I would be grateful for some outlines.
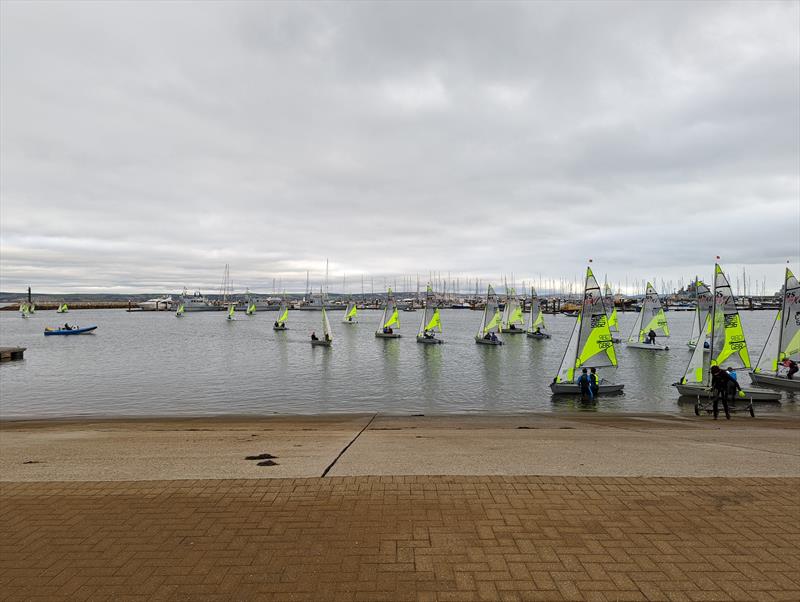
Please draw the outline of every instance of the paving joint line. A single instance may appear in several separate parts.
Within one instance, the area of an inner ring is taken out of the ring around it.
[[[329,472],[335,465],[342,456],[360,436],[372,423],[378,414],[376,411],[367,423],[355,436],[339,453],[330,464],[326,467],[321,476],[322,478],[326,477]]]

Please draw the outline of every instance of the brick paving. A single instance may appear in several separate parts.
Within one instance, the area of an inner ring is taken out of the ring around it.
[[[800,479],[532,477],[423,477],[419,476],[241,480],[35,483],[0,483],[0,599],[233,600],[660,600],[800,600]]]

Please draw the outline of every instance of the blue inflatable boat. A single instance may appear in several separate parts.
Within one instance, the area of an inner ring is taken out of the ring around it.
[[[95,324],[91,326],[83,327],[73,327],[69,329],[59,328],[45,328],[44,334],[45,336],[58,335],[73,335],[84,334],[89,333],[98,328]]]

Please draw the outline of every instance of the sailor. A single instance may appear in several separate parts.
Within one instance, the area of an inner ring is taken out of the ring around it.
[[[738,377],[733,367],[728,367],[727,370],[728,373],[734,381],[738,381]]]
[[[64,330],[71,330],[70,324],[66,323],[64,325]]]
[[[534,334],[538,334],[537,335],[541,334],[541,330],[539,326],[537,326],[534,332]]]
[[[787,379],[793,380],[794,374],[798,372],[798,364],[792,359],[788,357],[784,359],[782,365],[788,369]]]
[[[278,328],[279,326],[280,328],[279,322],[277,321],[274,322],[274,327]]]
[[[491,340],[492,338],[492,333],[488,333],[488,332],[484,335],[483,339],[486,340]]]
[[[599,392],[599,377],[596,371],[596,367],[590,367],[590,380],[591,382],[590,387],[593,397],[597,396]]]
[[[319,340],[314,331],[312,331],[311,338],[312,341],[316,341]]]
[[[492,332],[491,335],[491,341],[495,342],[498,341],[498,338],[494,332]]]
[[[578,386],[581,393],[581,401],[592,400],[593,396],[591,384],[591,380],[587,372],[587,368],[583,368],[582,373],[579,377],[577,381]]]
[[[656,336],[656,332],[652,329],[651,328],[647,335],[649,342],[649,344],[653,345],[655,344]]]
[[[718,366],[711,366],[712,382],[712,389],[714,390],[713,405],[713,413],[715,421],[718,416],[718,403],[721,398],[726,417],[730,420],[730,412],[728,404],[728,397],[732,390],[735,395],[736,391],[741,389],[737,381],[726,371],[721,370]]]

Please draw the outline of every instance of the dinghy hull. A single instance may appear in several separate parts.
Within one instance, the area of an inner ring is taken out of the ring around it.
[[[312,346],[327,347],[331,347],[332,345],[332,341],[315,340],[311,340],[310,342]]]
[[[664,351],[669,350],[669,347],[665,345],[634,342],[625,343],[628,348],[638,349],[642,349],[654,351]]]
[[[273,330],[276,331],[283,331],[288,330],[288,328],[284,326],[285,327],[277,327],[273,326]]]
[[[440,339],[432,338],[427,338],[418,336],[416,339],[417,342],[421,344],[440,344],[444,343],[444,341]]]
[[[751,381],[755,384],[768,386],[792,390],[800,390],[800,379],[794,379],[790,380],[784,376],[779,376],[771,374],[766,374],[762,372],[756,373],[754,372],[750,374]]]
[[[389,333],[376,332],[375,335],[376,338],[391,339],[397,339],[401,338],[401,334],[397,333],[393,333],[389,334]]]
[[[503,341],[499,340],[488,340],[480,337],[476,337],[475,342],[476,340],[476,343],[481,345],[498,346],[503,344]]]
[[[504,329],[500,331],[500,332],[505,335],[509,335],[524,334],[527,332],[526,331],[522,329]]]
[[[779,402],[781,398],[781,394],[777,392],[758,388],[743,388],[744,396],[737,395],[734,400],[738,400],[772,402]],[[696,384],[686,384],[674,383],[673,386],[675,386],[681,396],[709,399],[714,396],[712,389]]]
[[[551,392],[555,395],[568,394],[573,395],[580,394],[580,386],[576,383],[550,383]],[[604,395],[619,394],[623,392],[624,384],[600,383],[597,395]]]
[[[92,326],[88,327],[69,330],[59,329],[55,330],[49,329],[44,330],[44,336],[65,335],[76,335],[92,333],[98,327],[95,325]]]
[[[528,332],[527,335],[528,338],[543,340],[550,339],[551,337],[549,334]]]

